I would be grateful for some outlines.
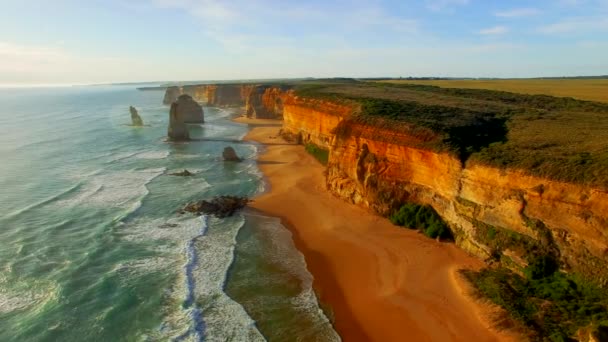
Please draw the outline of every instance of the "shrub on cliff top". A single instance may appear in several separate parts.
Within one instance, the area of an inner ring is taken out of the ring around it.
[[[574,276],[558,271],[556,262],[551,256],[538,256],[524,271],[524,277],[504,268],[487,268],[478,272],[470,271],[463,272],[466,278],[475,285],[479,295],[487,298],[507,311],[512,318],[530,329],[532,341],[570,341],[581,328],[597,325],[608,320],[608,293],[605,291]]]
[[[412,229],[418,229],[425,233],[428,237],[435,238],[451,238],[451,234],[449,228],[433,208],[427,205],[419,205],[410,203],[404,205],[397,211],[390,215],[389,219],[393,224],[406,227]]]

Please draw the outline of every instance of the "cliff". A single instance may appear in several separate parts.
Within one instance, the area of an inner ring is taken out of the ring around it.
[[[605,187],[559,180],[559,162],[551,159],[557,153],[550,148],[564,143],[560,138],[564,133],[543,136],[542,145],[526,137],[537,137],[531,129],[549,126],[571,116],[568,111],[575,110],[581,127],[588,127],[587,122],[596,122],[598,132],[591,132],[595,137],[604,127],[598,124],[598,116],[607,109],[597,104],[539,96],[516,96],[506,93],[475,92],[411,86],[392,88],[364,85],[353,82],[343,82],[327,96],[306,96],[306,89],[317,89],[316,85],[295,86],[291,85],[221,84],[167,88],[165,98],[170,99],[186,92],[215,106],[244,106],[246,116],[256,118],[283,118],[283,131],[295,135],[298,141],[306,144],[311,143],[329,151],[326,179],[326,187],[337,196],[386,216],[405,203],[412,202],[431,205],[449,225],[459,246],[482,258],[499,261],[512,268],[523,267],[530,256],[541,251],[558,257],[566,271],[574,271],[605,285],[608,281],[608,193]],[[536,170],[515,166],[499,167],[483,161],[484,156],[490,160],[507,156],[506,160],[518,160],[518,151],[536,153],[535,158],[548,164],[539,164]],[[588,161],[571,151],[576,158],[565,159],[575,170]],[[482,154],[476,152],[488,147],[503,146],[503,150]],[[505,126],[508,119],[514,127],[509,144],[503,144],[510,132]],[[589,175],[602,175],[600,168],[582,172]],[[558,178],[541,176],[549,169]],[[603,146],[599,137],[596,146]],[[359,115],[366,109],[368,116]]]
[[[242,86],[234,84],[224,84],[222,85],[209,85],[205,87],[205,94],[207,101],[207,105],[218,106],[242,106],[244,103],[244,99],[242,95]]]
[[[204,123],[204,115],[202,107],[188,95],[181,95],[176,101],[172,103],[170,111],[170,117],[168,131],[168,138],[172,141],[180,141],[189,140],[189,133],[187,127],[187,123]]]
[[[170,87],[166,89],[163,104],[170,104],[175,102],[180,95],[186,94],[190,96],[195,100],[199,102],[204,102],[210,106],[244,106],[246,116],[252,118],[282,118],[284,98],[289,95],[289,86],[283,86],[258,85],[246,84],[212,84],[210,85],[194,85],[179,87]]]
[[[189,85],[187,86],[176,86],[168,87],[165,91],[164,99],[162,104],[169,105],[178,100],[181,95],[188,95],[196,101],[199,102],[206,102],[207,100],[206,85]]]
[[[499,260],[508,265],[525,265],[526,257],[537,250],[545,250],[555,254],[562,262],[566,270],[579,273],[604,285],[608,282],[608,192],[600,188],[563,182],[532,176],[523,171],[497,168],[470,161],[464,164],[460,158],[452,153],[435,151],[418,147],[424,144],[419,135],[409,135],[390,128],[363,124],[350,118],[356,107],[325,100],[299,98],[293,94],[284,95],[284,131],[300,136],[302,142],[315,144],[330,151],[325,185],[331,192],[348,201],[368,208],[382,215],[387,215],[406,201],[431,205],[450,226],[460,247],[482,258]]]
[[[241,97],[245,100],[245,115],[250,118],[278,118],[282,117],[285,98],[290,95],[287,92],[288,88],[284,87],[283,88],[264,85],[242,85]]]

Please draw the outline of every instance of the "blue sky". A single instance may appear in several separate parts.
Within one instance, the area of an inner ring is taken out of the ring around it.
[[[0,84],[64,84],[139,81],[227,79],[291,77],[465,76],[470,77],[518,77],[608,74],[608,0],[554,0],[550,1],[494,0],[309,1],[199,0],[0,0]]]

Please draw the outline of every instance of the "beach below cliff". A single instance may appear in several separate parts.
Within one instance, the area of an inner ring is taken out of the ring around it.
[[[288,143],[278,136],[282,121],[238,118],[237,122],[248,123],[251,129],[244,139],[258,142],[264,146],[257,161],[269,184],[269,191],[255,199],[251,206],[267,214],[281,218],[293,233],[296,245],[304,255],[309,271],[313,274],[315,292],[344,341],[493,341],[514,339],[494,330],[486,316],[491,310],[468,296],[467,285],[460,278],[458,269],[476,269],[484,266],[481,261],[469,256],[452,243],[438,242],[414,231],[397,228],[387,220],[334,197],[324,189],[324,167],[300,146]]]

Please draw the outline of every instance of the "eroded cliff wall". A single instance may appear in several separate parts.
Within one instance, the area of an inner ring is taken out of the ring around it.
[[[241,90],[242,86],[240,85],[228,84],[223,85],[210,85],[206,86],[205,90],[207,102],[208,105],[217,106],[240,106],[244,105],[244,101]]]
[[[283,114],[285,131],[301,135],[304,142],[311,142],[330,150],[326,184],[329,191],[346,200],[366,207],[385,216],[406,201],[431,205],[453,229],[457,245],[484,259],[493,258],[509,265],[525,265],[526,255],[542,249],[555,254],[563,263],[565,269],[577,272],[602,284],[608,284],[608,194],[605,190],[554,181],[531,176],[516,170],[503,170],[482,165],[469,164],[465,166],[458,158],[449,154],[416,148],[416,138],[391,131],[348,121],[349,115],[354,109],[347,106],[316,100],[304,100],[292,95],[285,98]]]

